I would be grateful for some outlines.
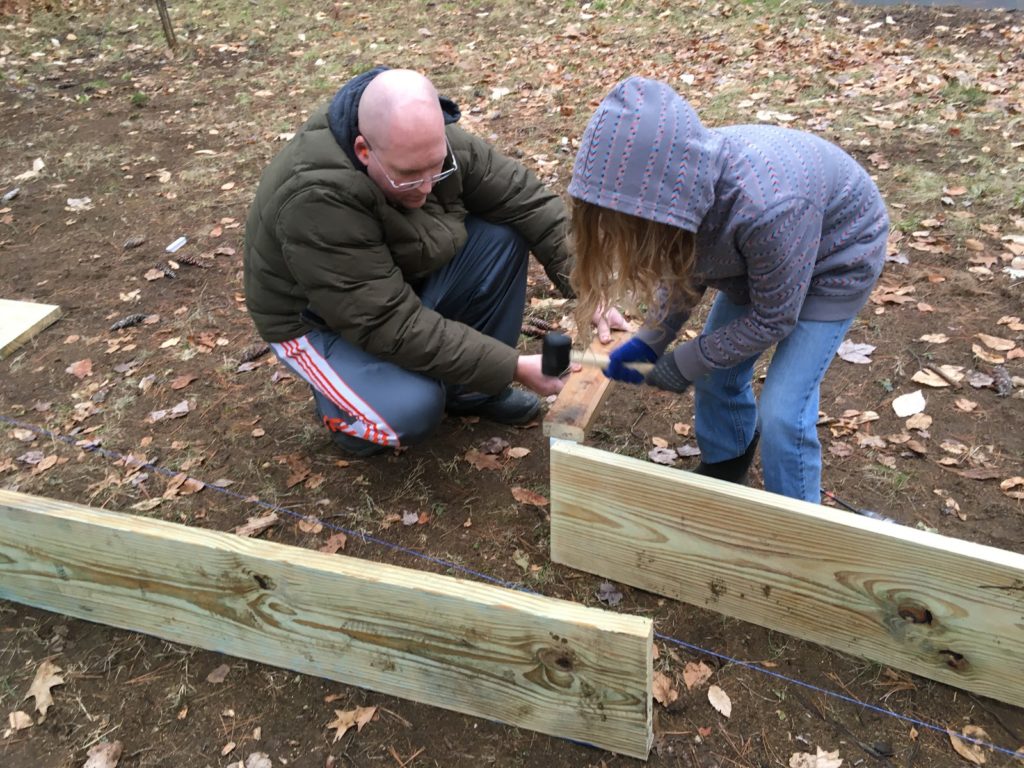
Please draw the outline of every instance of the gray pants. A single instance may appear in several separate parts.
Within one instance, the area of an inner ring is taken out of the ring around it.
[[[319,418],[344,444],[354,438],[383,446],[411,445],[424,440],[434,431],[442,418],[446,402],[456,397],[461,401],[481,397],[374,357],[327,329],[315,329],[297,339],[271,345],[278,357],[312,387]],[[513,347],[517,343],[524,310],[528,256],[528,244],[512,228],[469,217],[466,222],[469,239],[449,264],[428,277],[417,291],[423,305],[450,319],[462,322]]]

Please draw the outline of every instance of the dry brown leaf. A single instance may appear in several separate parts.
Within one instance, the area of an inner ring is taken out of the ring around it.
[[[173,390],[179,390],[184,388],[199,378],[197,375],[191,374],[183,374],[170,381],[170,388]]]
[[[978,333],[977,338],[981,340],[984,345],[990,349],[999,352],[1006,352],[1016,347],[1016,342],[1012,340],[989,335],[982,333]]]
[[[1005,480],[1000,483],[1000,488],[1005,495],[1018,500],[1024,499],[1024,477],[1019,476],[1015,476]]]
[[[989,737],[985,730],[978,726],[970,725],[964,727],[962,732],[958,734],[952,731],[948,732],[950,741],[953,748],[961,757],[977,765],[984,765],[987,760],[984,748],[980,745],[963,740],[961,736],[984,741],[990,741]]]
[[[685,423],[681,422],[676,422],[678,423],[673,424],[673,431],[678,435],[685,437],[689,436],[691,432],[692,428],[690,424]]]
[[[116,768],[122,754],[123,749],[123,745],[121,741],[107,742],[103,741],[89,748],[87,761],[83,764],[82,768]]]
[[[924,334],[918,339],[927,343],[938,344],[948,343],[949,338],[946,334],[940,333],[934,334]]]
[[[21,442],[34,442],[37,438],[37,434],[29,429],[19,428],[15,428],[8,434],[13,438]]]
[[[661,437],[655,436],[650,439],[653,445],[658,448],[667,448],[669,444],[668,440]]]
[[[517,459],[523,458],[531,452],[529,448],[523,447],[513,447],[508,449],[508,453],[509,457]]]
[[[332,743],[340,740],[348,730],[354,726],[358,732],[373,718],[378,708],[374,707],[358,707],[352,710],[343,711],[335,710],[335,719],[327,724],[326,728],[336,730]]]
[[[226,664],[221,664],[210,672],[206,677],[206,681],[213,684],[220,684],[224,682],[230,671],[230,665]]]
[[[53,704],[51,688],[64,684],[64,678],[59,674],[62,669],[48,660],[42,662],[36,671],[33,681],[25,698],[33,697],[35,701],[35,710],[41,714],[40,722],[45,719],[48,710]]]
[[[544,507],[549,504],[549,500],[545,497],[530,490],[522,487],[512,487],[511,492],[517,502],[540,507]]]
[[[82,379],[91,375],[92,373],[92,360],[87,358],[75,362],[68,366],[65,371],[79,379]]]
[[[347,542],[347,535],[341,532],[339,532],[330,536],[327,540],[324,545],[319,548],[319,551],[330,554],[334,554],[344,549]]]
[[[711,685],[708,690],[708,700],[715,709],[726,718],[731,717],[732,705],[731,700],[724,690],[716,685]]]
[[[827,752],[820,747],[816,747],[816,753],[795,753],[791,756],[788,764],[790,768],[841,768],[843,761],[839,756],[839,750]]]
[[[20,710],[9,713],[8,718],[9,726],[11,731],[15,732],[29,728],[33,726],[34,722],[29,714]]]
[[[298,521],[297,526],[301,532],[309,534],[319,534],[323,529],[323,524],[315,516],[311,515],[305,517]]]
[[[713,673],[712,668],[703,662],[687,662],[684,667],[683,672],[683,679],[687,689],[689,690],[702,685],[709,680]]]
[[[31,472],[32,475],[36,475],[48,470],[57,464],[59,460],[58,455],[50,455],[45,457],[34,466]]]
[[[667,707],[678,699],[678,692],[675,688],[672,679],[660,671],[656,671],[653,676],[652,687],[652,693],[655,700],[659,702],[662,706]]]
[[[935,388],[942,388],[951,386],[949,382],[938,374],[930,370],[919,370],[910,378],[913,382]]]
[[[929,415],[923,413],[919,413],[912,416],[906,421],[905,425],[907,429],[926,430],[930,427],[933,422],[933,418]]]
[[[974,411],[978,407],[978,403],[965,398],[957,398],[954,403],[957,409],[966,412]]]
[[[1005,357],[990,352],[978,344],[972,344],[972,351],[975,356],[984,361],[994,365],[999,365],[1005,363]]]
[[[498,456],[491,454],[484,453],[476,449],[471,449],[464,455],[464,459],[478,470],[500,470],[502,465]]]
[[[247,523],[238,527],[233,531],[236,535],[244,537],[251,537],[256,536],[279,522],[279,516],[274,512],[270,512],[260,517],[249,517]]]

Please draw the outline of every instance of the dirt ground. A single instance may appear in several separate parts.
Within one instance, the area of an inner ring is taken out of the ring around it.
[[[821,405],[825,488],[847,504],[878,511],[906,525],[1017,552],[1024,552],[1024,310],[1024,19],[1007,12],[775,2],[637,3],[487,3],[207,3],[171,8],[179,48],[169,53],[154,9],[125,3],[70,3],[55,11],[20,3],[0,8],[0,297],[60,304],[65,317],[0,364],[0,487],[228,532],[265,511],[251,497],[350,531],[344,554],[432,571],[440,566],[359,538],[359,532],[550,595],[598,607],[601,578],[550,564],[546,510],[513,499],[513,486],[548,495],[547,444],[538,423],[521,430],[450,417],[428,445],[369,460],[346,460],[313,421],[309,390],[264,354],[245,312],[240,277],[244,219],[261,170],[306,115],[354,73],[378,63],[419,67],[463,106],[465,125],[519,157],[563,193],[577,140],[596,98],[631,72],[669,79],[696,103],[709,124],[766,120],[818,132],[845,147],[875,174],[893,213],[892,262],[848,338],[875,347],[864,364],[836,359],[825,380]],[[121,768],[255,765],[332,766],[629,766],[639,762],[567,741],[0,601],[0,765],[9,768],[82,766],[95,744],[121,741]],[[657,631],[719,655],[659,642],[657,668],[673,681],[679,699],[657,706],[653,766],[787,766],[793,753],[837,752],[843,766],[952,766],[969,764],[940,729],[983,728],[987,766],[1022,765],[1011,753],[1024,745],[1024,711],[709,612],[623,587],[615,610],[654,617]],[[659,439],[692,447],[692,399],[617,387],[596,419],[591,444],[643,458]],[[40,664],[48,659],[64,671],[46,720],[18,729],[13,712],[36,714],[26,694]],[[261,537],[314,550],[324,546],[332,530],[285,516]],[[565,325],[566,312],[539,269],[533,269],[527,316]],[[686,688],[684,665],[704,661],[734,704],[728,720],[709,706],[706,684]],[[464,458],[496,438],[530,452],[483,471]],[[338,710],[377,706],[375,719],[335,742],[327,724]],[[892,400],[920,389],[928,401],[923,416],[897,417]],[[756,662],[813,687],[787,682],[722,658]],[[836,697],[828,691],[898,712],[903,720]],[[179,471],[211,485],[170,487]],[[231,667],[222,683],[206,679],[222,663]],[[111,326],[134,314],[146,319],[116,331]],[[172,255],[164,248],[182,235],[188,243]]]

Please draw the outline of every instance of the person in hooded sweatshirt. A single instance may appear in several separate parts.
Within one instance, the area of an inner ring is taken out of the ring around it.
[[[540,409],[536,394],[509,386],[514,380],[545,396],[560,391],[562,379],[542,375],[540,355],[519,355],[516,348],[523,316],[529,251],[533,251],[558,289],[570,296],[565,205],[526,168],[455,125],[461,115],[453,101],[440,97],[428,79],[414,71],[380,67],[359,75],[342,87],[330,104],[316,112],[264,171],[246,222],[244,281],[247,308],[259,332],[279,358],[312,387],[318,416],[342,448],[361,457],[422,441],[434,431],[445,411],[511,424],[528,423]],[[616,311],[597,319],[601,336],[625,323]]]
[[[611,353],[606,376],[635,383],[645,381],[628,363],[655,362],[645,383],[679,394],[694,386],[696,435],[702,458],[696,472],[734,482],[744,481],[760,439],[765,490],[820,504],[821,450],[816,428],[821,380],[854,318],[865,303],[884,265],[889,224],[885,203],[867,172],[841,148],[808,133],[774,126],[749,124],[707,129],[687,102],[667,84],[634,76],[618,84],[601,103],[585,129],[569,186],[576,260],[571,278],[580,314],[633,297],[649,306],[642,329]],[[696,338],[669,347],[708,287],[718,290],[704,328]],[[771,348],[775,348],[758,401],[751,386],[755,361]]]

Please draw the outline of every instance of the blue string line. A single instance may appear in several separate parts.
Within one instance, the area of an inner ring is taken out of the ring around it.
[[[949,729],[810,683],[728,655],[713,651],[671,636],[656,632],[654,636],[658,639],[695,652],[719,659],[806,689],[945,735],[953,734],[962,741],[978,745],[1014,757],[1020,757],[1019,753],[987,741],[954,732]],[[236,499],[276,512],[282,512],[298,520],[315,522],[327,528],[434,564],[512,590],[536,596],[545,596],[528,587],[480,572],[465,566],[446,560],[373,536],[336,525],[311,515],[304,515],[282,506],[251,497],[247,497],[225,488],[204,483],[205,487]],[[0,414],[1,421],[118,461],[126,461],[128,457],[123,454],[94,445],[75,446],[82,439],[56,433],[33,424],[21,422]],[[169,477],[174,477],[181,473],[150,463],[137,462],[137,466],[147,468]]]

